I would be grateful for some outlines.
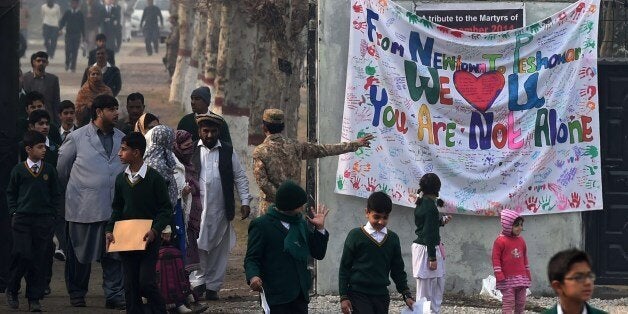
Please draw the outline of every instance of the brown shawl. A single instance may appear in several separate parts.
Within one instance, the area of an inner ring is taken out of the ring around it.
[[[89,67],[88,74],[88,80],[83,85],[78,93],[75,103],[77,121],[81,126],[89,123],[89,119],[91,118],[91,106],[94,99],[96,97],[103,94],[113,96],[112,90],[102,82],[102,73],[100,67],[96,66]],[[97,71],[100,75],[96,77],[92,77],[92,73]]]

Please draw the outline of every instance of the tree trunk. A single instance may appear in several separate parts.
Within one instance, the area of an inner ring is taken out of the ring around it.
[[[214,86],[214,82],[216,75],[217,57],[218,53],[220,33],[219,33],[221,17],[220,5],[215,3],[210,3],[208,6],[207,31],[206,35],[205,58],[204,74],[203,81],[210,86]]]
[[[170,91],[169,101],[176,105],[182,106],[182,96],[185,82],[185,78],[188,68],[192,38],[191,34],[192,18],[192,0],[181,0],[179,3],[179,8],[178,12],[179,18],[180,32],[179,49],[175,71],[173,75]]]

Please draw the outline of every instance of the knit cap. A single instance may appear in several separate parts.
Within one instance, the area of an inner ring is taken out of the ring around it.
[[[211,92],[209,88],[205,86],[203,86],[193,90],[193,91],[191,95],[193,97],[198,97],[202,99],[205,103],[209,105],[211,102]]]
[[[507,209],[503,209],[505,210],[502,210],[500,216],[501,216],[502,234],[506,235],[507,236],[512,236],[512,230],[513,224],[516,219],[520,217],[519,213],[516,212],[512,210]]]
[[[276,200],[275,204],[278,210],[283,211],[290,211],[300,207],[307,202],[307,196],[305,191],[298,185],[292,181],[286,181],[281,184],[276,193]]]

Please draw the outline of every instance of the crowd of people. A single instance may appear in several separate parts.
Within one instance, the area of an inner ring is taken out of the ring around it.
[[[198,87],[190,95],[192,113],[183,116],[175,129],[160,123],[159,117],[146,111],[144,95],[132,92],[126,99],[127,120],[118,119],[119,104],[117,98],[123,83],[113,55],[119,47],[107,48],[107,39],[118,35],[105,32],[93,36],[96,40],[75,101],[60,99],[59,78],[45,71],[54,51],[52,40],[47,42],[48,53],[39,50],[30,57],[32,70],[20,75],[23,116],[17,122],[20,158],[12,172],[7,194],[12,231],[4,245],[12,243],[11,254],[0,257],[0,289],[4,289],[8,308],[19,309],[20,280],[26,279],[25,297],[30,311],[42,311],[41,302],[50,292],[53,258],[66,262],[64,274],[70,306],[85,308],[92,263],[98,262],[102,265],[105,307],[134,313],[199,312],[206,309],[201,300],[219,300],[230,252],[235,244],[235,231],[231,223],[238,211],[243,220],[251,214],[249,182],[230,135],[229,127],[224,118],[210,110],[211,93],[208,87]],[[261,128],[267,138],[253,152],[254,176],[261,192],[257,218],[250,222],[244,269],[247,284],[252,290],[263,292],[272,313],[307,313],[311,276],[308,267],[309,259],[324,259],[330,234],[325,230],[325,220],[329,210],[323,206],[308,211],[304,208],[309,199],[301,186],[301,161],[353,152],[369,145],[374,135],[368,134],[352,142],[329,144],[301,142],[282,136],[286,118],[280,109],[268,109],[263,112]],[[408,307],[412,308],[418,299],[430,300],[431,312],[439,314],[445,286],[445,252],[440,240],[440,229],[453,218],[438,213],[440,180],[436,174],[430,173],[421,177],[414,216],[417,237],[411,245],[412,277],[416,278],[416,294],[410,293],[399,236],[387,227],[393,201],[383,192],[374,192],[367,200],[364,225],[349,231],[344,244],[338,276],[341,312],[346,313],[388,313],[390,277]],[[526,244],[521,235],[524,219],[514,211],[503,210],[501,214],[502,232],[494,242],[492,260],[498,289],[503,293],[503,313],[524,313],[526,289],[531,283]],[[599,313],[585,302],[592,296],[594,278],[589,257],[582,251],[568,250],[556,254],[549,262],[547,278],[560,299],[550,313]],[[79,39],[89,35],[87,17],[110,12],[113,8],[87,0],[80,9],[78,0],[72,0],[70,9],[61,17],[59,27],[66,29],[66,70],[75,70],[79,40],[68,34],[81,31]],[[116,222],[129,219],[152,219],[151,229],[144,235],[146,250],[113,253],[107,250],[116,240],[113,231]],[[178,249],[185,278],[178,285],[182,291],[174,297],[157,284],[157,269],[164,246]],[[85,15],[83,27],[75,27],[81,13]],[[52,12],[57,4],[50,0],[44,6]]]
[[[65,70],[75,72],[77,59],[80,49],[85,57],[89,50],[89,65],[93,65],[96,61],[95,49],[105,46],[97,41],[109,39],[109,45],[106,52],[110,64],[115,66],[114,54],[119,52],[124,39],[130,40],[130,24],[131,14],[130,7],[125,0],[83,0],[70,0],[68,9],[63,13],[59,4],[54,0],[47,0],[41,5],[42,35],[46,52],[50,59],[54,59],[57,47],[58,37],[64,33],[65,53]],[[139,25],[144,37],[147,55],[158,53],[160,41],[160,30],[164,25],[164,20],[160,8],[155,5],[153,0],[147,0]],[[173,14],[170,18],[172,29],[166,41],[168,50],[164,59],[165,65],[171,76],[173,72],[177,54],[179,33],[178,28],[177,15]],[[30,10],[23,2],[20,7],[20,38],[25,50],[25,46],[29,35],[29,24],[31,17]]]

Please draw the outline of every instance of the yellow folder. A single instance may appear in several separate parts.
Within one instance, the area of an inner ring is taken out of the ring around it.
[[[113,233],[115,242],[111,243],[109,246],[108,252],[132,251],[139,250],[145,250],[147,242],[143,240],[144,236],[151,228],[153,220],[147,219],[132,219],[130,220],[120,220],[115,223]]]

